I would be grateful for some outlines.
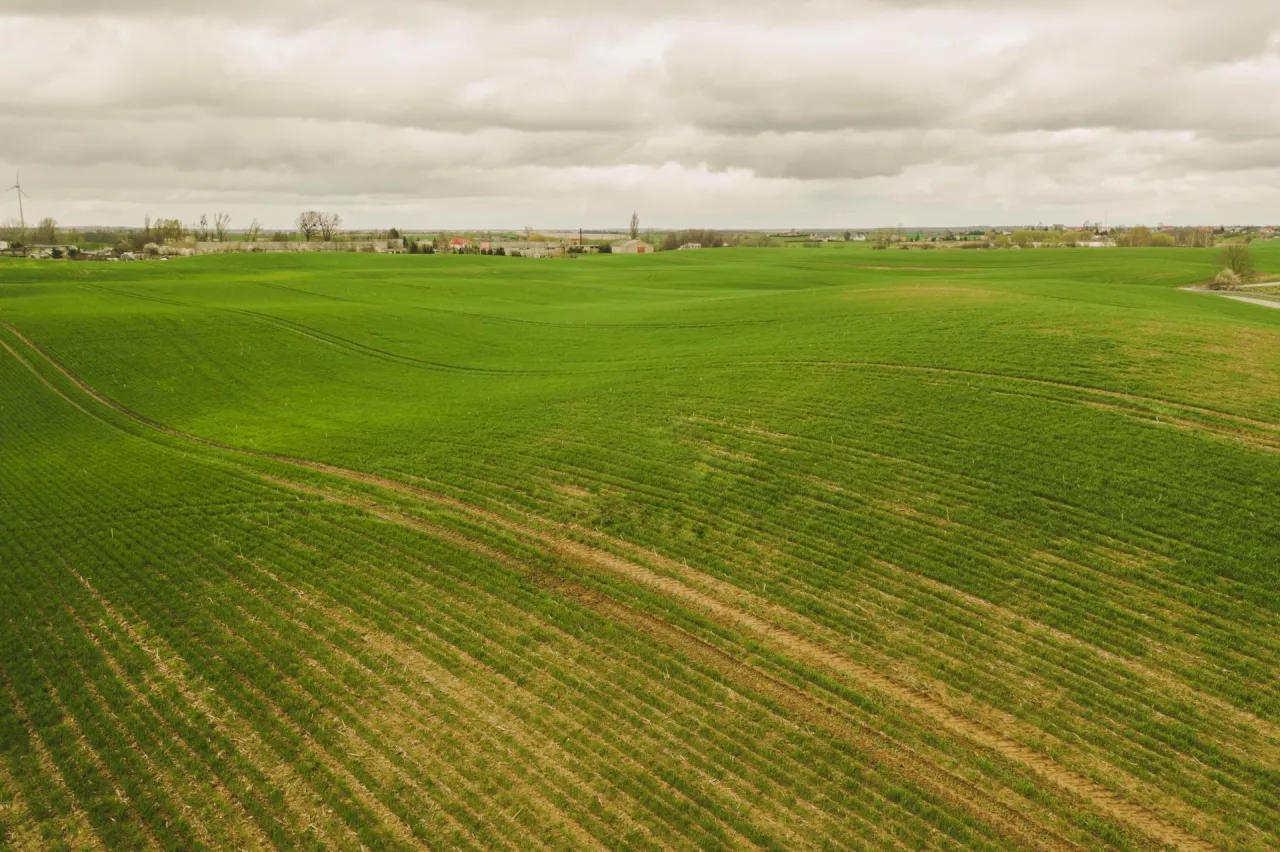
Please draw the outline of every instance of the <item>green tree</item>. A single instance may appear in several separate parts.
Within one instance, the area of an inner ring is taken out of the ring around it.
[[[1223,247],[1221,254],[1221,258],[1224,268],[1230,270],[1238,276],[1241,281],[1247,282],[1253,279],[1255,272],[1255,268],[1250,246],[1245,243],[1232,243]]]

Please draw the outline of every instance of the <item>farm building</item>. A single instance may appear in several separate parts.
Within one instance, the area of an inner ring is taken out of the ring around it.
[[[654,252],[654,245],[641,240],[625,240],[613,244],[612,249],[612,253],[629,254],[648,254]]]
[[[317,241],[259,241],[196,242],[187,247],[157,246],[153,253],[161,255],[174,254],[183,256],[193,246],[195,254],[238,253],[242,252],[261,253],[290,252],[325,252],[330,251],[380,253],[404,253],[404,240],[398,238],[382,240]]]
[[[481,243],[481,250],[496,251],[500,250],[507,255],[516,255],[537,258],[558,256],[564,254],[565,250],[563,243],[551,241],[496,241]]]
[[[473,241],[469,239],[460,237],[455,237],[450,239],[449,244],[449,250],[453,252],[460,252],[470,249],[473,245]]]

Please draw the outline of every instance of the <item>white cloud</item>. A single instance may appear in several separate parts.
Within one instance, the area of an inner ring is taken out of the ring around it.
[[[1189,0],[1086,0],[1049,9],[1001,0],[800,0],[786,5],[760,0],[659,0],[637,8],[585,0],[548,0],[535,8],[506,0],[459,4],[385,0],[362,4],[299,0],[112,4],[109,12],[81,0],[8,0],[0,12],[0,169],[22,168],[35,210],[66,222],[133,221],[146,213],[192,217],[214,208],[284,226],[301,206],[326,205],[354,224],[621,226],[635,207],[655,225],[755,226],[1057,220],[1240,221],[1280,219],[1280,115],[1268,102],[1280,81],[1280,6],[1249,0],[1226,0],[1210,6]]]

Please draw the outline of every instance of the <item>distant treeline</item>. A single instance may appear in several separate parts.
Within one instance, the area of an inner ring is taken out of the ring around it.
[[[1119,247],[1187,247],[1206,248],[1215,246],[1216,238],[1212,230],[1186,227],[1170,230],[1154,230],[1140,226],[1113,233],[1113,239]]]
[[[709,230],[690,229],[665,233],[657,244],[658,250],[665,251],[677,250],[686,245],[697,245],[703,248],[732,247],[775,247],[781,245],[778,241],[764,234],[746,234]]]

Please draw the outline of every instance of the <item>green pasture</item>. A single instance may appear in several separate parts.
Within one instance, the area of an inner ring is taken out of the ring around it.
[[[1025,846],[1275,848],[1280,819],[1280,311],[1181,288],[1211,279],[1220,266],[1214,250],[875,251],[860,245],[816,249],[728,249],[555,260],[439,255],[239,255],[136,263],[0,262],[0,847],[256,847],[1021,848]],[[1280,241],[1254,246],[1258,268],[1280,273]],[[611,566],[605,552],[683,585]]]

